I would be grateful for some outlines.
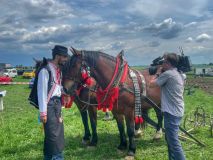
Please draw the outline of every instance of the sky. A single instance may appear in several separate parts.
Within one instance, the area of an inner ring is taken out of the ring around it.
[[[117,0],[17,0],[0,0],[0,63],[10,63],[15,66],[21,64],[26,66],[30,66],[34,65],[33,58],[41,59],[44,57],[51,57],[51,49],[57,44],[75,48],[81,50],[89,50],[100,51],[115,56],[122,50],[124,50],[124,58],[128,61],[129,65],[147,65],[151,64],[152,60],[162,55],[166,52],[175,52],[180,54],[179,47],[183,48],[184,54],[190,57],[193,64],[207,64],[213,61],[213,5],[212,0]]]

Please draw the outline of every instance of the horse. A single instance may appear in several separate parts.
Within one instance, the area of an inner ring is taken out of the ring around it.
[[[124,116],[126,122],[127,132],[129,139],[128,156],[134,156],[136,151],[136,146],[134,138],[135,126],[135,119],[134,114],[135,108],[135,104],[134,85],[129,73],[125,78],[124,83],[120,86],[120,73],[114,74],[114,71],[116,67],[120,69],[122,65],[117,67],[116,58],[105,53],[98,51],[88,51],[82,50],[80,51],[73,48],[70,49],[73,54],[70,59],[65,65],[64,75],[63,83],[68,91],[72,86],[67,84],[76,84],[80,85],[85,80],[82,76],[82,72],[81,72],[83,68],[89,68],[90,76],[94,78],[97,83],[103,90],[107,88],[109,89],[106,94],[107,95],[114,84],[117,84],[119,91],[119,95],[117,101],[111,109],[114,117],[117,123],[118,128],[120,136],[120,143],[118,147],[119,150],[123,150],[127,148],[127,140],[124,128]],[[147,97],[151,98],[157,105],[160,105],[160,87],[148,88],[147,84],[155,75],[151,76],[146,68],[146,70],[141,71],[136,71],[141,73],[145,79],[146,83],[145,85]],[[152,107],[150,104],[142,100],[141,101],[141,108],[143,112],[145,112]],[[158,120],[158,124],[157,131],[162,127],[162,114],[156,111],[157,116]]]
[[[84,127],[84,135],[82,139],[82,144],[87,146],[94,147],[96,146],[98,141],[97,128],[97,105],[94,104],[97,104],[96,90],[98,86],[98,85],[95,80],[91,86],[86,86],[76,85],[76,84],[72,86],[68,92],[68,94],[75,97],[74,100],[74,101],[80,112],[82,118],[82,122]],[[135,138],[139,138],[140,137],[142,133],[140,124],[136,125],[135,126]],[[71,81],[64,80],[62,84],[63,84],[66,90],[67,86],[66,88],[67,84],[69,89],[70,84],[68,83]],[[92,136],[89,127],[88,120],[88,116],[89,118],[92,131]],[[63,77],[65,77],[66,73],[64,73],[64,69],[65,67],[62,68]],[[76,90],[78,93],[78,95],[76,95]]]

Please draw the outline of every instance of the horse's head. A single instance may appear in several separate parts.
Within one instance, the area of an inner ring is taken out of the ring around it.
[[[83,52],[73,48],[69,48],[72,53],[73,54],[64,66],[62,71],[63,73],[63,78],[62,83],[67,92],[71,94],[75,88],[79,85],[83,85],[85,84],[90,85],[91,81],[90,76],[90,69],[84,60]]]

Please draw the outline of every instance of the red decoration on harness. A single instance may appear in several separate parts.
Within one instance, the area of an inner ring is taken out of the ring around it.
[[[72,105],[74,100],[74,96],[66,95],[67,94],[62,94],[62,105],[66,108],[71,108]]]
[[[105,113],[107,108],[110,112],[113,108],[114,103],[118,100],[119,94],[119,87],[109,88],[111,87],[118,72],[119,67],[120,63],[120,60],[118,56],[116,59],[116,64],[114,73],[112,78],[108,86],[103,90],[100,88],[98,88],[98,90],[96,94],[97,96],[97,101],[99,105],[98,106],[98,110],[102,109]],[[128,71],[128,64],[126,63],[124,67],[124,69],[123,73],[121,77],[120,83],[124,83],[124,82],[126,79]],[[104,99],[105,97],[105,101]]]
[[[93,78],[89,77],[91,78],[87,78],[85,82],[87,86],[90,86],[88,87],[93,86],[94,82]]]
[[[126,79],[128,72],[128,65],[127,62],[124,66],[124,70],[121,78],[120,83],[124,83]]]
[[[91,86],[95,83],[94,82],[93,78],[91,78],[87,70],[86,69],[82,69],[81,74],[81,75],[83,79],[85,84],[90,87]]]
[[[97,93],[97,101],[99,105],[98,106],[98,110],[102,109],[104,113],[105,111],[106,113],[106,109],[109,109],[110,112],[113,108],[113,104],[117,101],[119,94],[119,89],[120,88],[116,87],[111,89],[110,90],[107,96],[105,97],[106,93],[107,95],[107,90],[103,90],[100,88],[98,88]],[[104,99],[105,98],[105,101]]]

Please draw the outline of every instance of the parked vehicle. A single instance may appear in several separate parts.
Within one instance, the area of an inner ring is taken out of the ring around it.
[[[24,72],[24,70],[22,70],[18,69],[17,72],[18,75],[22,76]]]
[[[12,78],[7,76],[0,76],[0,82],[12,82]]]
[[[25,70],[24,74],[23,72],[23,77],[26,78],[31,78],[35,77],[35,70]]]
[[[5,69],[3,73],[4,76],[11,77],[13,78],[17,76],[18,74],[17,75],[17,70],[14,68],[10,69]]]

